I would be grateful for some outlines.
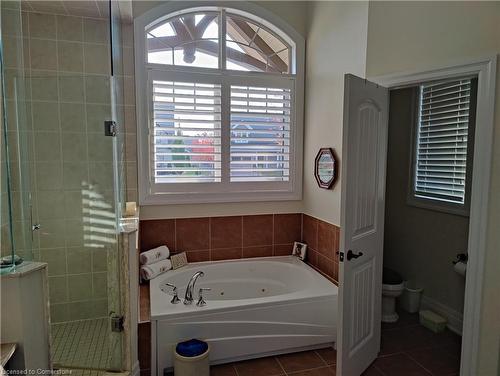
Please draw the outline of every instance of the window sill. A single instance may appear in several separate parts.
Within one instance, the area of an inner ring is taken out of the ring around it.
[[[243,192],[221,193],[168,193],[146,194],[141,194],[139,200],[140,205],[158,205],[181,204],[197,204],[220,203],[256,202],[277,201],[300,201],[302,198],[302,192]]]
[[[466,205],[462,205],[447,203],[431,200],[409,196],[407,200],[407,205],[415,207],[444,213],[448,214],[461,216],[465,217],[469,217],[469,210]]]

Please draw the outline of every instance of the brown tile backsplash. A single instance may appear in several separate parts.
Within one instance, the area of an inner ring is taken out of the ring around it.
[[[273,244],[273,215],[250,215],[243,217],[243,247],[269,245]]]
[[[177,219],[151,220],[141,220],[140,225],[140,248],[142,252],[161,245],[167,245],[173,253],[187,251],[188,262],[210,261],[256,257],[290,255],[294,241],[302,241],[308,244],[308,263],[331,279],[338,281],[338,257],[336,253],[339,247],[339,231],[338,227],[305,214],[297,213],[290,214],[280,214],[214,217]]]
[[[308,244],[308,263],[335,281],[338,281],[338,256],[336,252],[339,250],[339,239],[340,231],[339,227],[305,214],[303,214],[302,224],[302,238],[304,242]]]
[[[287,244],[292,243],[298,239],[301,239],[302,233],[302,214],[298,213],[293,214],[280,214],[274,215],[274,244]]]
[[[212,249],[238,247],[242,245],[242,216],[229,216],[227,217],[214,217],[210,218],[210,248]]]
[[[175,219],[166,219],[164,220],[156,220],[140,221],[141,248],[143,250],[148,250],[163,245],[168,245],[168,247],[175,249]]]
[[[189,251],[198,250],[208,250],[210,247],[210,233],[209,229],[210,223],[210,219],[208,218],[197,218],[175,219],[175,238],[176,240],[175,245],[166,245],[175,250]]]

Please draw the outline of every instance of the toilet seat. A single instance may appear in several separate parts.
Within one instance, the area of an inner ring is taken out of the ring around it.
[[[404,288],[404,282],[399,283],[401,284],[383,284],[382,286],[382,290],[389,291],[396,291],[403,290]]]

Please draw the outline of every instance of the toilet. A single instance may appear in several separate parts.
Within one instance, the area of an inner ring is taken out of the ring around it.
[[[395,310],[396,306],[396,298],[400,296],[403,292],[404,288],[404,283],[402,277],[395,271],[384,267],[383,270],[382,301],[382,322],[391,323],[396,322],[399,317]]]

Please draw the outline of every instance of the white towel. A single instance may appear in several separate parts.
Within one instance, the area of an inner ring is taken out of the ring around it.
[[[169,248],[166,246],[162,246],[155,248],[145,252],[141,253],[139,259],[141,264],[143,265],[147,265],[155,263],[166,259],[169,258],[170,254]]]
[[[152,279],[161,274],[171,269],[172,265],[170,260],[164,260],[151,264],[141,266],[141,268],[140,273],[143,280],[148,280]]]

